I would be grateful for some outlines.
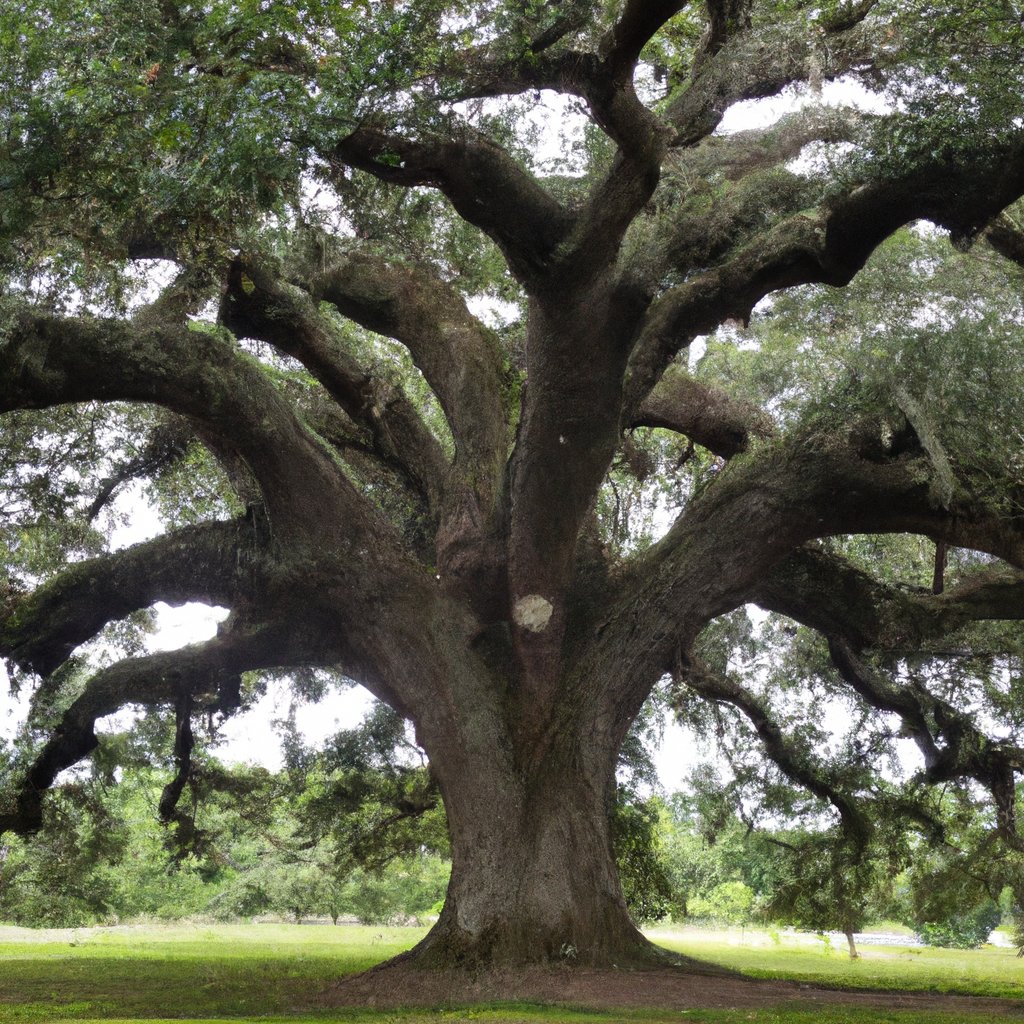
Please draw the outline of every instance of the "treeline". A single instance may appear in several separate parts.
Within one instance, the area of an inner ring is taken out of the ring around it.
[[[170,773],[142,763],[128,770],[118,786],[103,778],[102,757],[90,776],[65,785],[49,800],[46,827],[28,840],[8,836],[0,849],[0,921],[27,926],[67,927],[119,922],[138,918],[231,920],[269,914],[288,919],[354,919],[369,924],[425,921],[440,909],[449,869],[442,807],[424,766],[373,754],[396,740],[381,723],[350,742],[331,762],[314,761],[275,773],[256,767],[228,768],[208,755],[192,769],[188,802],[171,821],[159,822],[159,804]],[[638,919],[791,926],[815,931],[836,930],[851,936],[873,922],[890,921],[908,925],[933,944],[971,946],[984,942],[993,926],[1021,922],[1012,887],[1000,884],[1003,859],[987,864],[981,808],[948,803],[942,843],[887,833],[879,821],[869,849],[852,850],[836,828],[752,828],[741,807],[728,807],[728,789],[706,771],[694,773],[687,790],[664,799],[624,784],[613,822],[613,834],[627,898]]]

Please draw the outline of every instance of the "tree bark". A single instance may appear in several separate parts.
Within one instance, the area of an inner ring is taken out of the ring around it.
[[[609,827],[609,809],[614,798],[617,741],[612,734],[598,736],[575,715],[559,726],[557,713],[552,718],[543,755],[518,743],[514,726],[502,721],[504,714],[483,712],[482,718],[445,737],[438,749],[428,752],[445,801],[452,849],[452,873],[442,915],[428,936],[399,962],[425,968],[485,969],[489,966],[536,963],[620,967],[670,963],[674,958],[647,942],[630,918],[617,877]]]
[[[509,778],[494,802],[473,779],[447,791],[446,797],[454,825],[451,830],[453,866],[446,902],[440,920],[412,955],[426,965],[461,967],[492,963],[560,962],[604,966],[649,963],[658,957],[630,919],[620,890],[611,849],[603,785],[596,788],[590,780],[549,777],[526,784]],[[461,826],[461,810],[471,803],[475,820],[470,827]]]

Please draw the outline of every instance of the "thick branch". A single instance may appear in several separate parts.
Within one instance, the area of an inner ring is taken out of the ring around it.
[[[752,405],[734,398],[691,377],[680,366],[671,368],[637,410],[629,426],[663,427],[683,434],[696,443],[725,458],[729,458],[747,449],[751,437],[767,438],[774,433],[774,425],[770,417]]]
[[[752,592],[752,600],[765,609],[781,613],[830,636],[843,636],[858,649],[866,647],[898,654],[927,649],[927,644],[975,620],[1024,620],[1024,576],[1004,570],[982,570],[939,595],[881,583],[840,556],[814,546],[805,546],[780,563]]]
[[[599,53],[610,66],[632,68],[637,61],[643,48],[667,21],[686,7],[689,0],[627,0],[618,21],[604,36],[599,45]]]
[[[1024,231],[1005,213],[993,221],[984,232],[984,239],[1001,255],[1024,268]]]
[[[621,378],[638,314],[636,295],[607,275],[573,302],[570,296],[532,303],[527,340],[528,379],[517,440],[511,463],[511,507],[509,568],[517,649],[529,685],[547,691],[527,694],[529,713],[541,714],[561,671],[562,641],[568,610],[565,597],[573,575],[581,533],[620,439]],[[530,608],[541,609],[540,621],[531,616]]]
[[[821,283],[839,286],[849,282],[877,245],[901,226],[922,217],[967,237],[1024,192],[1024,135],[1017,135],[1001,147],[1001,152],[980,151],[974,159],[951,164],[946,161],[923,162],[899,175],[863,184],[844,195],[827,201],[814,216],[801,214],[783,221],[742,248],[728,262],[702,273],[665,293],[653,304],[630,361],[626,399],[627,416],[636,408],[677,352],[699,334],[710,331],[729,318],[746,320],[756,303],[772,291],[800,284]]]
[[[265,633],[221,636],[203,645],[122,661],[96,674],[61,717],[61,721],[26,772],[12,808],[0,814],[0,833],[9,829],[23,834],[37,830],[42,822],[42,797],[61,771],[74,764],[94,750],[98,742],[94,729],[95,721],[129,704],[152,706],[175,703],[184,692],[212,706],[225,702],[237,702],[240,672],[289,663],[286,635]]]
[[[708,16],[708,25],[694,61],[694,69],[699,70],[715,57],[730,40],[751,28],[751,13],[753,6],[753,0],[705,0]]]
[[[981,782],[993,792],[1004,833],[1015,836],[1012,799],[1014,772],[1024,769],[1024,751],[993,741],[982,733],[968,715],[929,693],[923,682],[900,686],[866,664],[859,652],[867,647],[891,662],[903,655],[928,655],[930,643],[969,622],[984,619],[1024,619],[1024,575],[983,571],[940,595],[904,590],[875,580],[840,557],[812,547],[805,547],[784,561],[754,595],[757,603],[817,630],[828,638],[831,657],[843,678],[872,708],[897,714],[925,757],[924,782],[940,782],[966,776]]]
[[[852,141],[870,116],[854,108],[811,105],[784,116],[768,127],[734,132],[727,135],[711,135],[689,149],[672,151],[669,167],[683,179],[702,178],[720,174],[730,181],[737,181],[756,171],[780,167],[799,156],[810,143],[838,143]]]
[[[76,647],[96,635],[104,625],[160,600],[175,604],[193,600],[225,605],[233,605],[244,582],[251,578],[258,536],[249,519],[231,523],[209,523],[183,529],[109,555],[73,564],[52,581],[5,605],[0,626],[0,652],[26,669],[46,676],[62,664]]]
[[[592,189],[561,252],[566,273],[578,279],[597,273],[611,263],[629,226],[653,194],[658,182],[670,135],[666,125],[639,100],[633,85],[634,70],[642,49],[664,23],[686,6],[686,0],[628,0],[617,23],[606,33],[599,44],[597,61],[589,55],[579,59],[575,76],[578,92],[586,98],[595,121],[619,148],[606,176]]]
[[[747,28],[747,0],[724,0],[713,5],[722,15],[714,21],[704,50],[694,69],[694,77],[669,107],[665,116],[676,132],[674,145],[690,146],[711,134],[718,126],[728,108],[737,102],[774,96],[795,81],[836,78],[859,66],[878,59],[879,43],[860,25],[829,27],[820,35],[809,31],[806,22],[781,26],[765,26],[755,31]]]
[[[258,367],[225,338],[166,324],[139,329],[121,321],[51,316],[24,310],[0,345],[0,412],[95,400],[106,401],[125,400],[160,404],[204,424],[220,442],[240,452],[262,488],[268,513],[280,535],[313,528],[305,513],[305,495],[314,491],[324,503],[338,502],[355,523],[366,524],[377,516],[345,479],[330,456],[297,418],[291,408]]]
[[[585,98],[598,125],[617,143],[618,151],[610,169],[576,215],[558,204],[548,192],[501,148],[467,128],[445,140],[414,141],[365,125],[339,144],[333,158],[400,186],[431,185],[445,192],[461,216],[489,234],[502,249],[514,274],[530,288],[563,286],[564,282],[587,279],[611,262],[630,223],[650,197],[656,185],[669,134],[659,119],[637,98],[631,78],[641,49],[665,22],[686,5],[678,0],[630,0],[617,23],[602,37],[597,54],[564,52],[547,59],[534,50],[524,57],[491,59],[487,47],[461,57],[460,83],[449,99],[517,94],[527,89],[550,88]]]
[[[561,271],[555,282],[558,287],[565,281],[588,280],[613,262],[628,228],[654,193],[660,178],[662,161],[667,150],[668,135],[662,123],[641,103],[634,90],[631,79],[595,75],[588,87],[587,97],[598,124],[618,143],[619,148],[607,173],[590,192],[560,250],[559,262]]]
[[[403,186],[432,186],[442,191],[463,218],[487,233],[503,251],[513,273],[524,283],[531,283],[542,277],[554,252],[571,224],[572,215],[502,148],[466,127],[444,138],[414,141],[366,124],[338,143],[330,157],[335,166],[347,165],[367,172],[384,181]]]
[[[579,669],[581,680],[601,672],[612,680],[603,699],[611,714],[637,710],[657,679],[671,670],[677,648],[688,644],[708,621],[744,603],[792,552],[812,538],[857,533],[897,532],[922,534],[993,554],[1024,569],[1024,526],[980,505],[965,491],[956,492],[947,508],[935,507],[928,484],[930,469],[927,458],[901,456],[885,460],[857,451],[842,437],[805,437],[766,447],[758,459],[729,462],[702,494],[692,499],[664,539],[640,557],[621,578],[619,596],[603,602],[601,619],[587,638]],[[951,592],[928,600],[950,603]],[[609,663],[620,667],[609,673]]]
[[[770,128],[705,139],[699,146],[670,154],[664,201],[655,196],[654,214],[638,221],[632,229],[631,248],[645,251],[641,265],[652,292],[658,291],[664,278],[686,279],[717,264],[767,232],[770,226],[813,206],[822,199],[821,183],[817,179],[787,169],[784,165],[812,141],[839,141],[853,136],[866,117],[859,112],[812,107],[784,118]]]
[[[300,361],[323,386],[354,422],[368,429],[374,453],[383,465],[395,470],[437,516],[449,467],[442,449],[400,387],[367,373],[350,354],[332,326],[320,314],[310,297],[255,267],[236,261],[231,270],[227,291],[220,310],[220,320],[237,335],[265,341]]]
[[[872,708],[897,714],[921,750],[927,765],[921,781],[939,782],[967,776],[986,784],[994,794],[1005,834],[1014,835],[1012,812],[1013,773],[1024,767],[1024,752],[985,737],[969,717],[928,692],[924,684],[898,685],[867,665],[858,652],[870,647],[892,662],[904,654],[928,655],[929,643],[976,619],[1024,619],[1024,576],[984,571],[939,596],[883,584],[840,557],[808,545],[788,557],[753,591],[753,599],[764,608],[779,612],[826,635],[833,660],[845,680]]]
[[[460,294],[423,268],[387,263],[367,253],[352,253],[308,282],[313,299],[329,301],[348,317],[371,330],[402,341],[438,399],[450,426],[456,449],[456,468],[464,477],[473,479],[480,506],[487,510],[493,503],[504,466],[508,439],[508,403],[504,387],[501,350],[496,336],[469,312]]]
[[[819,19],[819,23],[824,30],[829,33],[842,32],[852,28],[864,21],[874,8],[878,6],[879,0],[848,0],[842,5],[838,6],[832,14],[823,16]]]

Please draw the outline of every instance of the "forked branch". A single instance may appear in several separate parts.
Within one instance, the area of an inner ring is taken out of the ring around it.
[[[490,508],[503,471],[509,432],[509,405],[498,338],[471,313],[460,293],[425,268],[388,263],[370,254],[353,252],[309,279],[306,285],[314,299],[329,301],[344,315],[372,331],[394,338],[404,344],[440,402],[456,446],[456,468],[464,477],[473,479],[481,507]]]
[[[312,297],[253,265],[237,261],[232,266],[219,319],[238,336],[264,341],[300,361],[353,421],[368,431],[373,453],[382,465],[397,472],[435,517],[439,511],[449,464],[441,447],[401,388],[370,373],[357,362],[339,335],[337,328],[321,315]]]
[[[415,141],[366,123],[338,143],[329,157],[339,174],[345,166],[362,170],[384,181],[407,187],[424,186],[436,187],[446,195],[460,216],[489,235],[503,252],[513,273],[526,284],[542,278],[554,251],[561,242],[572,221],[571,214],[546,191],[543,186],[502,148],[464,125],[444,138]]]
[[[306,519],[303,494],[312,492],[344,508],[351,524],[374,530],[382,526],[377,512],[354,488],[259,366],[251,363],[231,340],[168,323],[139,327],[128,322],[87,317],[59,317],[24,308],[7,336],[0,340],[0,412],[88,401],[133,401],[159,404],[196,421],[220,444],[240,454],[261,487],[269,516],[281,538],[314,527]]]

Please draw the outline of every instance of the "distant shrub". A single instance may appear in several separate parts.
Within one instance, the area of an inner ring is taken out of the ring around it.
[[[754,897],[753,891],[741,881],[730,881],[721,883],[713,888],[706,896],[693,899],[688,908],[691,916],[710,920],[724,924],[741,924],[749,921]]]
[[[931,946],[964,949],[976,948],[986,942],[993,928],[999,923],[1001,916],[1000,908],[992,901],[980,905],[969,913],[953,915],[941,922],[928,922],[921,925],[918,934],[924,943]]]

